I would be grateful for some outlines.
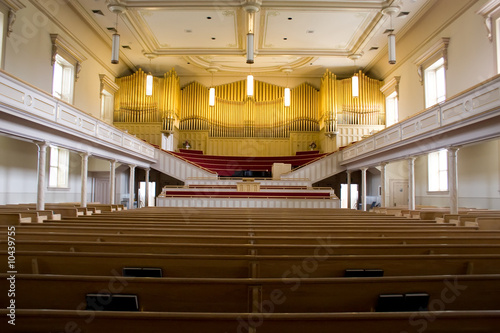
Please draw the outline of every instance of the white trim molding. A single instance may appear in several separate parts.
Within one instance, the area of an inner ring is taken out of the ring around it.
[[[447,51],[450,40],[450,37],[442,37],[433,45],[425,52],[419,57],[415,61],[420,82],[423,86],[423,73],[425,68],[429,66],[440,58],[444,58],[444,65],[445,69],[448,69],[448,53]]]

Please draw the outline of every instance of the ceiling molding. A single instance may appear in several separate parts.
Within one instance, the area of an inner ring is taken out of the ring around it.
[[[84,43],[73,33],[56,18],[53,13],[42,5],[36,0],[29,0],[33,5],[45,15],[60,29],[68,36],[73,40],[88,54],[92,56],[92,58],[105,68],[111,73],[116,76],[120,75],[106,63],[101,59]],[[109,43],[110,47],[110,53],[111,51],[111,39]],[[130,61],[130,66],[135,67],[131,62]],[[73,8],[72,6],[69,8]]]
[[[75,12],[79,14],[82,19],[97,33],[102,40],[110,46],[110,53],[112,40],[111,36],[100,27],[94,19],[82,5],[76,0],[66,0],[68,4]],[[136,71],[137,69],[133,63],[124,53],[120,51],[120,58],[131,71]],[[92,52],[88,53],[97,61],[116,77],[119,73],[101,60]]]
[[[239,66],[222,65],[217,63],[214,64],[213,62],[203,58],[194,56],[186,56],[185,59],[194,65],[205,69],[211,67],[217,67],[220,73],[221,71],[232,72],[246,72],[249,68],[248,64],[243,63]],[[263,66],[259,66],[255,64],[252,65],[252,72],[273,72],[278,71],[282,76],[281,72],[283,68],[297,69],[302,67],[314,61],[316,57],[302,57],[293,62],[290,62],[285,65]]]

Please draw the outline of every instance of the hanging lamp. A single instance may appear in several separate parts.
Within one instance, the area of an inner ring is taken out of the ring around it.
[[[389,64],[395,64],[396,62],[396,40],[394,32],[393,23],[393,19],[394,15],[400,12],[401,8],[397,6],[391,6],[393,7],[388,7],[383,10],[382,12],[384,15],[388,15],[390,20],[390,27],[383,32],[388,34],[388,60]]]
[[[291,74],[292,70],[291,68],[286,68],[281,70],[285,73],[286,73],[286,86],[284,90],[284,105],[285,107],[289,107],[291,102],[291,92],[288,83],[288,77],[290,72]]]
[[[115,31],[113,35],[112,36],[112,42],[111,63],[114,64],[118,64],[119,62],[119,54],[120,40],[120,36],[118,33],[118,20],[119,14],[123,13],[125,11],[125,7],[117,5],[109,5],[108,8],[112,13],[116,14]]]
[[[213,80],[214,72],[218,71],[217,70],[217,69],[213,67],[209,67],[208,69],[207,67],[207,71],[211,73],[212,77],[211,87],[209,89],[209,106],[211,107],[215,106],[215,88],[213,84]]]
[[[352,96],[355,97],[359,97],[359,73],[356,67],[356,60],[360,58],[361,56],[361,54],[354,54],[349,56],[349,59],[353,60],[354,62],[355,71],[351,79],[352,87],[351,85],[352,92]]]

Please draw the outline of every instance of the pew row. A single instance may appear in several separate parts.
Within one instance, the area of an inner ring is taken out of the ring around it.
[[[398,255],[332,255],[325,249],[318,247],[313,256],[289,255],[244,255],[162,254],[75,252],[66,252],[16,251],[16,270],[21,273],[44,274],[89,275],[102,276],[109,275],[114,271],[120,271],[125,267],[150,267],[161,268],[166,277],[221,278],[225,277],[236,278],[258,277],[265,278],[284,278],[290,270],[306,271],[305,277],[343,277],[347,269],[361,269],[382,270],[385,276],[459,275],[468,274],[500,274],[500,254],[458,254]],[[8,254],[4,251],[0,256],[1,260],[7,261]]]
[[[465,239],[463,243],[449,244],[433,243],[423,244],[401,244],[397,243],[391,244],[384,244],[382,239],[380,244],[375,243],[371,244],[331,244],[327,242],[301,245],[293,244],[223,244],[195,243],[161,243],[133,242],[100,242],[78,241],[30,240],[16,240],[16,247],[17,251],[45,251],[68,252],[88,252],[162,254],[195,254],[218,255],[297,255],[312,256],[318,249],[318,244],[325,251],[333,255],[417,255],[440,254],[500,254],[500,241],[496,244],[473,244]],[[0,251],[7,251],[7,241],[0,240]]]
[[[466,333],[495,332],[500,325],[500,311],[439,311],[408,313],[322,313],[318,314],[306,313],[293,313],[289,314],[275,313],[260,314],[250,313],[222,313],[128,312],[105,312],[77,310],[30,310],[18,309],[16,313],[16,331],[28,333],[79,332],[108,333],[112,332],[131,333],[143,332],[154,333],[174,332],[179,333],[208,332],[230,332],[245,333],[249,332],[268,333],[284,332],[293,333],[314,333],[335,332],[366,333],[369,326],[369,333],[393,333],[425,331],[430,333],[443,332]],[[0,308],[0,316],[7,319],[0,322],[0,329],[6,332],[13,327],[7,323],[9,310]]]

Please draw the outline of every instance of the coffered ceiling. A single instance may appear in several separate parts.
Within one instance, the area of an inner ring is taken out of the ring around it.
[[[294,75],[318,77],[328,68],[339,76],[351,74],[356,67],[364,68],[383,55],[387,58],[387,30],[390,26],[389,16],[382,14],[387,7],[399,7],[393,19],[393,26],[396,33],[408,28],[430,0],[357,0],[351,1],[329,0],[301,1],[265,0],[194,0],[172,1],[132,0],[113,0],[109,2],[92,0],[70,0],[70,2],[101,36],[110,42],[117,15],[110,11],[109,5],[118,5],[125,11],[118,15],[118,32],[120,36],[120,58],[130,65],[132,70],[140,67],[158,76],[174,67],[179,74],[188,76],[207,75],[207,69],[216,70],[219,75],[232,75],[245,74],[249,71],[271,75],[283,75],[283,71],[292,71]],[[244,8],[248,4],[257,6],[258,10],[255,14],[255,63],[250,66],[246,61],[248,14]],[[353,61],[351,55],[361,55],[360,59]]]

